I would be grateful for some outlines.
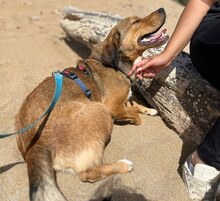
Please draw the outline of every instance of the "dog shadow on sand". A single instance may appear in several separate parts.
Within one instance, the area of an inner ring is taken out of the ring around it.
[[[143,195],[139,193],[127,186],[123,184],[119,177],[112,177],[100,185],[98,189],[95,192],[92,199],[88,200],[91,201],[151,201],[147,199],[143,196]]]

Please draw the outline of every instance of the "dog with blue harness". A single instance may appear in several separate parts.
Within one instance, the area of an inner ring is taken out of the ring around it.
[[[131,94],[131,82],[124,74],[117,69],[127,68],[129,70],[135,60],[148,48],[156,47],[163,44],[168,40],[164,33],[155,34],[164,24],[166,16],[164,9],[159,9],[144,18],[140,18],[135,16],[126,18],[113,27],[113,28],[105,40],[94,48],[89,58],[78,62],[77,66],[67,68],[62,71],[55,72],[52,76],[45,78],[25,99],[16,117],[15,124],[16,129],[20,131],[16,137],[19,150],[27,164],[30,192],[30,200],[37,201],[62,201],[67,200],[60,190],[56,181],[56,171],[68,172],[77,174],[82,181],[87,182],[95,182],[108,177],[114,174],[121,174],[129,172],[133,170],[133,165],[131,161],[124,159],[108,164],[103,163],[104,149],[110,140],[113,124],[117,122],[126,123],[137,125],[141,125],[141,119],[138,113],[146,113],[150,115],[155,115],[156,113],[154,109],[140,107],[136,104],[132,104],[128,105],[128,101]]]
[[[111,68],[106,68],[99,62],[93,59],[89,59],[79,63],[76,68],[67,68],[61,72],[55,72],[63,76],[62,92],[55,106],[39,121],[33,127],[18,135],[17,140],[18,146],[27,164],[30,184],[31,200],[42,200],[37,197],[44,195],[44,200],[54,200],[54,196],[59,198],[56,200],[65,200],[56,183],[55,174],[56,170],[78,174],[82,181],[94,182],[114,174],[132,171],[132,163],[127,160],[123,160],[110,164],[102,164],[104,149],[110,138],[113,126],[113,120],[119,120],[139,125],[141,120],[136,109],[125,106],[129,96],[130,90],[130,81],[121,73]],[[31,123],[42,114],[50,103],[54,96],[53,92],[55,85],[53,76],[45,79],[25,100],[16,118],[16,128],[20,129]],[[80,69],[86,69],[86,73]]]

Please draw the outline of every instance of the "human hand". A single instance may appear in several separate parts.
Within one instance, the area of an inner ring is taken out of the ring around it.
[[[154,78],[157,73],[161,71],[165,68],[169,66],[171,64],[172,60],[167,56],[163,53],[144,59],[137,63],[133,65],[132,69],[128,72],[128,76],[131,76],[134,72],[135,74],[135,75],[138,79],[149,78]]]

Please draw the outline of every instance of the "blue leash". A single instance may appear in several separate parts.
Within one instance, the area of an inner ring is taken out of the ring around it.
[[[47,110],[36,120],[33,123],[18,131],[13,133],[3,134],[5,133],[0,133],[0,139],[3,138],[18,134],[19,134],[28,130],[32,128],[47,114],[53,109],[60,97],[62,92],[63,76],[60,72],[55,72],[53,74],[55,81],[55,90],[53,98]]]

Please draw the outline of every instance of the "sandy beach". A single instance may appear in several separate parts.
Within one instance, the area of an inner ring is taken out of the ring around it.
[[[63,16],[62,13],[64,8],[70,5],[84,10],[102,12],[110,14],[117,14],[123,17],[134,15],[144,16],[163,6],[167,14],[167,21],[164,26],[168,29],[167,33],[171,35],[183,7],[174,1],[170,0],[117,0],[107,1],[97,0],[93,1],[87,0],[47,0],[43,1],[29,0],[0,0],[0,98],[0,133],[7,133],[14,132],[14,117],[17,113],[24,99],[45,77],[50,76],[52,72],[70,66],[74,66],[79,58],[88,58],[89,50],[79,43],[74,41],[67,43],[66,36],[59,23]],[[188,144],[184,144],[177,134],[166,126],[159,116],[152,117],[145,115],[140,115],[144,122],[141,126],[128,125],[124,126],[114,126],[111,142],[107,147],[105,153],[105,161],[111,162],[126,158],[134,163],[134,171],[128,174],[113,176],[103,181],[92,184],[82,182],[74,175],[58,173],[57,177],[58,185],[69,201],[99,201],[103,200],[120,201],[185,201],[190,200],[187,191],[181,178],[181,173],[179,167],[194,148]],[[18,150],[15,137],[0,139],[0,201],[28,201],[28,179],[26,165]]]

